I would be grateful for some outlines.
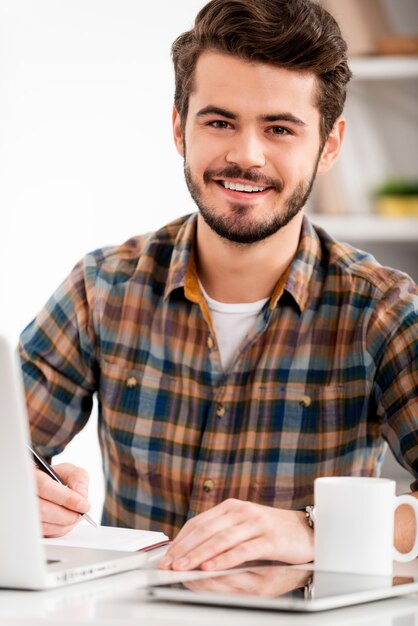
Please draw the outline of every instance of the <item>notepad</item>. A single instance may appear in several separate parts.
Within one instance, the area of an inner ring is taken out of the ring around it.
[[[78,525],[67,534],[61,537],[44,539],[43,541],[45,545],[78,547],[100,549],[127,551],[145,551],[168,543],[169,539],[164,533],[158,532],[103,526],[98,528],[94,528],[85,521],[81,521]]]

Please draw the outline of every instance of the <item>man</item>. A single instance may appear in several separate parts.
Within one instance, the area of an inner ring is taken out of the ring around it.
[[[83,258],[32,324],[22,334],[20,347],[33,440],[49,458],[62,449],[87,421],[95,392],[99,400],[99,434],[107,482],[103,523],[164,530],[175,539],[160,567],[222,569],[253,559],[272,558],[297,564],[313,559],[313,531],[304,508],[313,503],[313,480],[322,475],[378,475],[386,440],[400,462],[418,478],[418,289],[407,275],[380,266],[371,256],[335,241],[303,215],[315,175],[328,171],[338,156],[345,129],[342,113],[349,73],[344,42],[333,18],[310,0],[213,0],[199,12],[194,28],[177,39],[173,46],[176,85],[173,129],[176,146],[183,159],[187,185],[199,211],[146,236],[133,238],[121,246],[99,250]],[[86,474],[80,467],[55,466],[71,489],[65,489],[40,472],[37,476],[44,535],[65,534],[88,508]],[[396,544],[407,550],[415,529],[411,510],[402,507],[396,519]]]

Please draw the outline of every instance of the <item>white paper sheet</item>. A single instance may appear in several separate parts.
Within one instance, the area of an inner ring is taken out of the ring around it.
[[[57,538],[43,539],[45,545],[81,547],[103,549],[127,551],[136,551],[156,545],[169,539],[165,534],[158,532],[102,526],[98,528],[93,527],[85,521],[81,521],[74,529],[64,536]]]

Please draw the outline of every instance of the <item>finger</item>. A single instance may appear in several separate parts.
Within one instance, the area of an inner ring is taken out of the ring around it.
[[[48,538],[55,538],[60,537],[66,534],[72,530],[76,525],[76,524],[68,526],[60,526],[52,524],[42,524],[42,531],[43,537]]]
[[[39,497],[43,499],[54,503],[76,512],[81,513],[87,512],[90,508],[89,502],[77,492],[59,483],[40,470],[36,471],[37,492]]]
[[[187,569],[193,569],[200,566],[201,564],[211,560],[238,545],[248,541],[259,533],[258,529],[252,524],[248,524],[247,521],[238,524],[232,523],[228,520],[228,527],[222,529],[218,532],[210,535],[209,539],[200,542],[192,549],[186,552],[185,555],[173,560],[172,565],[172,569],[180,570]]]
[[[39,502],[40,516],[43,523],[45,523],[62,526],[71,526],[76,524],[81,519],[81,515],[73,510],[71,510],[39,497]]]
[[[60,477],[64,483],[73,490],[76,491],[85,497],[88,497],[89,475],[85,469],[69,463],[64,463],[60,464],[54,465],[54,470]]]
[[[241,509],[242,502],[236,499],[231,498],[224,501],[204,512],[199,514],[187,522],[182,528],[176,536],[171,547],[173,546],[175,542],[178,543],[184,536],[189,534],[190,526],[197,524],[205,527],[208,524],[214,519],[222,515],[233,511],[237,511]]]
[[[216,592],[220,593],[224,592],[228,592],[232,589],[229,583],[228,585],[228,581],[220,580],[220,578],[224,579],[223,575],[222,577],[214,577],[196,580],[182,582],[182,585],[193,591],[201,591]]]
[[[253,577],[246,572],[243,572],[239,574],[216,576],[209,578],[200,579],[196,580],[183,582],[182,584],[194,591],[201,591],[236,593],[248,592],[255,587]]]
[[[188,530],[182,537],[178,537],[174,540],[166,554],[166,557],[171,558],[172,562],[177,561],[188,555],[215,535],[226,531],[230,528],[238,525],[242,521],[235,511],[227,514],[220,513],[208,523],[204,523],[202,516],[197,516],[188,522],[184,528]]]
[[[262,536],[251,539],[234,547],[229,550],[218,555],[201,564],[201,569],[206,571],[209,570],[220,570],[232,568],[243,563],[257,559],[264,558],[264,553],[266,550],[266,543]]]

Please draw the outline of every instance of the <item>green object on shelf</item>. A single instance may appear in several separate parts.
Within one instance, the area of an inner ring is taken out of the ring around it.
[[[404,196],[418,196],[418,180],[411,180],[399,178],[392,178],[394,179],[389,179],[378,187],[375,192],[375,195],[379,197],[386,196],[397,196],[395,197]]]
[[[381,215],[389,217],[418,217],[418,180],[411,180],[400,178],[393,178],[386,181],[375,190],[375,210]]]

